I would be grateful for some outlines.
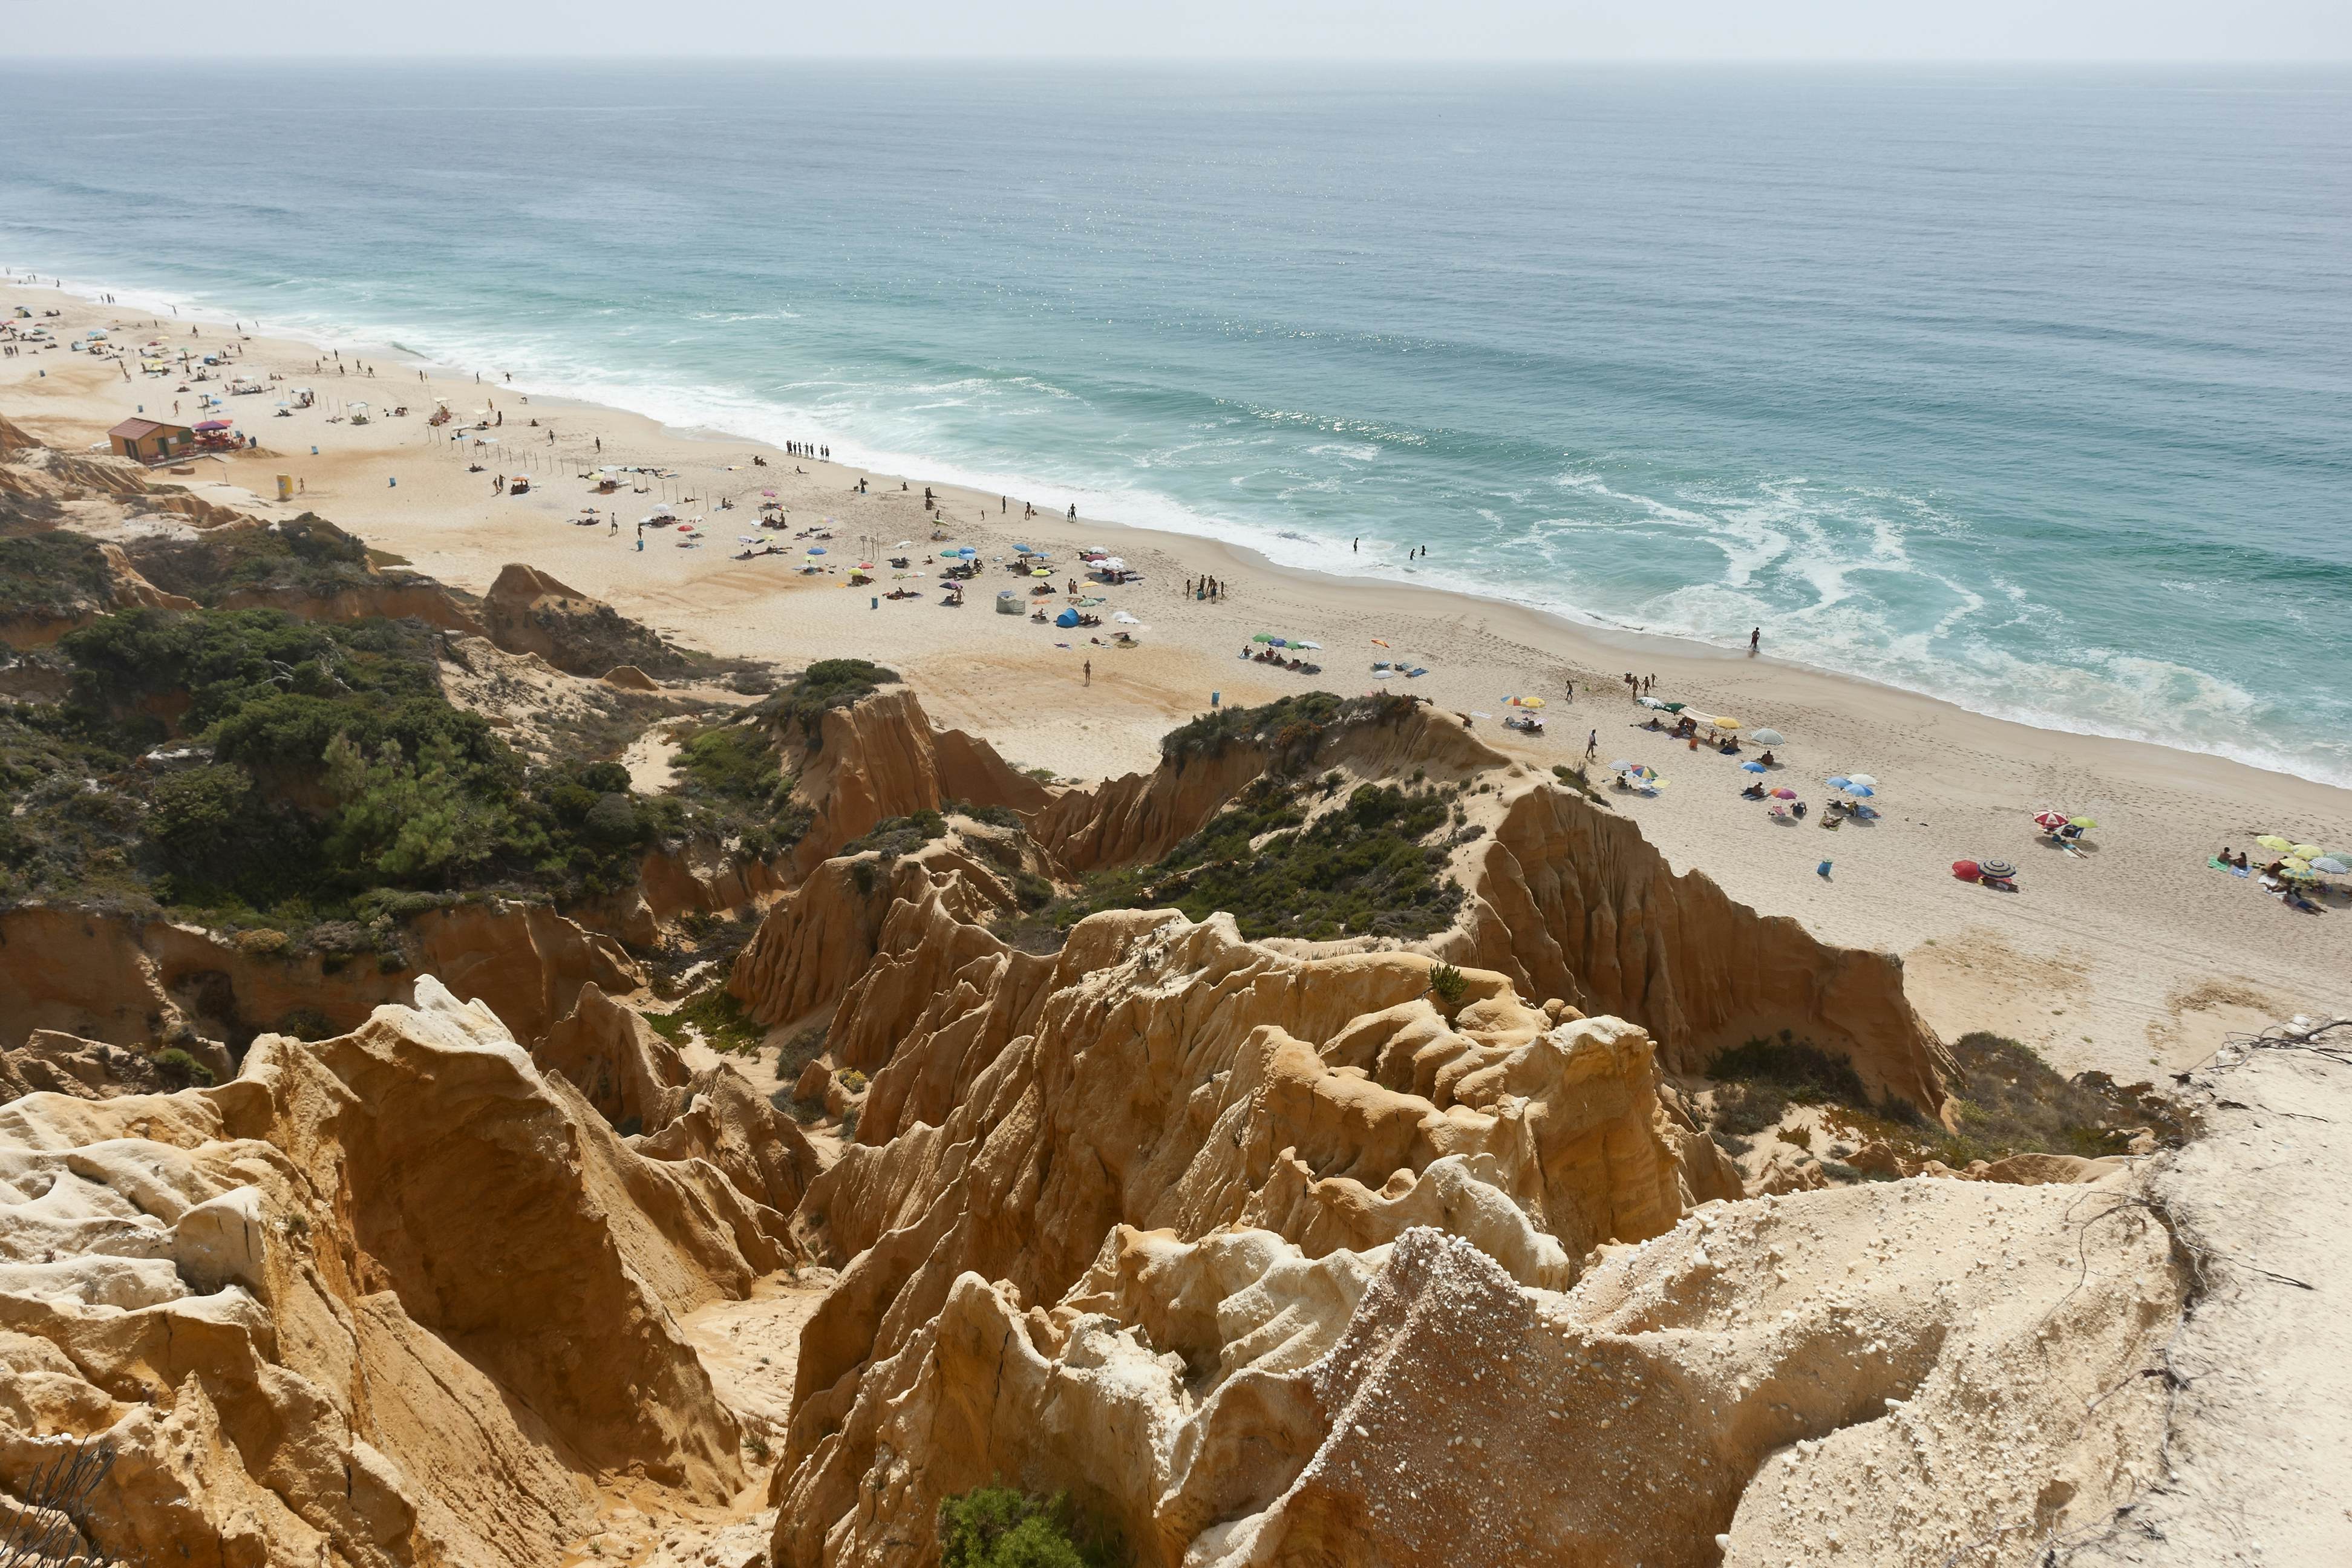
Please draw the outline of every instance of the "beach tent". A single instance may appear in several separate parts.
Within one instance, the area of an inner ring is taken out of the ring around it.
[[[1078,626],[1080,617],[1076,608],[1065,608],[1055,618],[1055,624],[1060,627],[1067,628]]]

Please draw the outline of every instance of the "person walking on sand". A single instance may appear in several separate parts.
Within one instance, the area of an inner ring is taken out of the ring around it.
[[[1091,681],[1091,661],[1089,658],[1083,663],[1084,684],[1090,687]]]
[[[1588,763],[1597,758],[1598,745],[1597,727],[1589,731],[1587,746],[1585,755]]]

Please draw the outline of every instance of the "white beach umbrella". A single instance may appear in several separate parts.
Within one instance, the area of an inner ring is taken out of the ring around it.
[[[1864,788],[1874,790],[1879,783],[1874,775],[1859,773],[1847,775],[1850,784]]]

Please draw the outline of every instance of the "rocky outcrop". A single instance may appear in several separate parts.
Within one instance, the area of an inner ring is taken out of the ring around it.
[[[43,1460],[76,1440],[102,1440],[118,1458],[89,1505],[89,1543],[129,1560],[177,1561],[200,1545],[207,1558],[248,1564],[489,1564],[552,1561],[591,1520],[597,1486],[631,1478],[716,1505],[742,1483],[737,1431],[675,1321],[701,1303],[737,1294],[792,1257],[772,1213],[748,1201],[709,1163],[635,1155],[562,1079],[541,1076],[488,1011],[423,979],[414,1006],[381,1008],[353,1033],[312,1044],[263,1036],[235,1080],[214,1089],[97,1101],[38,1094],[0,1109],[0,1358],[13,1372],[0,1411],[0,1483],[19,1491]]]
[[[793,893],[772,907],[730,972],[730,989],[755,1020],[769,1025],[791,1022],[829,1010],[867,974],[901,904],[910,908],[905,920],[931,927],[935,914],[947,949],[961,950],[952,928],[1016,909],[1017,900],[1003,862],[968,847],[962,828],[916,854],[886,860],[871,855],[824,861]]]
[[[783,1488],[776,1563],[935,1563],[936,1547],[900,1523],[929,1517],[944,1495],[995,1480],[1071,1496],[1150,1568],[1265,1568],[1348,1563],[1631,1568],[1634,1564],[1940,1562],[1961,1544],[2019,1537],[2021,1551],[2107,1517],[2157,1449],[2166,1394],[2142,1373],[2178,1317],[2167,1232],[2139,1210],[2086,1237],[2064,1192],[1910,1182],[1709,1208],[1642,1247],[1620,1249],[1565,1295],[1527,1288],[1471,1240],[1415,1227],[1388,1246],[1312,1258],[1263,1230],[1223,1230],[1194,1240],[1123,1226],[1049,1309],[971,1272],[953,1281],[936,1318],[857,1389],[838,1436]],[[848,1489],[827,1466],[852,1451],[877,1456]]]
[[[1032,1301],[1055,1300],[1087,1271],[1103,1238],[1122,1224],[1195,1238],[1236,1223],[1271,1230],[1315,1258],[1438,1218],[1486,1239],[1528,1279],[1564,1285],[1592,1245],[1662,1233],[1701,1192],[1721,1193],[1730,1180],[1712,1145],[1675,1137],[1644,1036],[1632,1026],[1526,1007],[1496,974],[1472,975],[1472,998],[1448,1020],[1428,1000],[1429,959],[1392,953],[1294,960],[1242,942],[1223,917],[1196,925],[1169,912],[1102,914],[1080,922],[1053,958],[1015,952],[927,900],[895,903],[867,978],[837,1008],[830,1043],[837,1060],[872,1071],[855,1144],[812,1187],[802,1212],[817,1216],[848,1268],[803,1337],[785,1514],[806,1531],[789,1561],[807,1562],[874,1459],[851,1411],[969,1270]]]
[[[1030,832],[1061,864],[1076,872],[1155,861],[1202,826],[1252,782],[1279,763],[1302,775],[1343,767],[1364,778],[1401,779],[1415,773],[1450,783],[1506,763],[1507,759],[1473,738],[1457,721],[1401,697],[1367,700],[1344,719],[1323,726],[1272,721],[1202,748],[1176,747],[1155,770],[1061,793],[1030,824]]]
[[[535,654],[568,674],[593,679],[623,664],[662,678],[685,673],[688,657],[654,631],[536,569],[518,563],[504,567],[482,604],[479,619],[489,638],[508,652]]]
[[[301,620],[346,625],[373,618],[413,619],[453,635],[480,637],[486,629],[466,596],[421,574],[386,572],[371,574],[368,581],[337,585],[326,593],[291,584],[233,589],[219,597],[217,607],[226,610],[255,608],[275,609]]]
[[[1732,900],[1701,872],[1675,873],[1633,823],[1549,784],[1537,784],[1511,797],[1483,856],[1465,917],[1436,950],[1508,975],[1528,994],[1569,997],[1587,1009],[1636,1019],[1653,1034],[1671,1071],[1700,1075],[1717,1050],[1786,1028],[1849,1058],[1873,1094],[1898,1098],[1932,1115],[1943,1107],[1948,1058],[1904,996],[1900,960],[1889,953],[1835,947],[1813,937],[1794,919],[1764,916]]]
[[[615,1002],[593,983],[581,988],[573,1010],[551,1026],[531,1052],[541,1070],[559,1074],[568,1081],[607,1122],[626,1136],[668,1121],[675,1096],[692,1077],[675,1047],[653,1033],[637,1012]]]
[[[814,811],[814,820],[793,853],[796,880],[803,877],[883,820],[943,807],[950,800],[1004,807],[1026,816],[1044,809],[1050,797],[1043,786],[1008,766],[986,742],[958,731],[936,729],[911,689],[892,688],[849,707],[826,710],[821,720],[818,744],[803,755],[796,794]]]
[[[800,786],[818,817],[793,854],[797,879],[813,879],[829,857],[879,821],[962,798],[1019,812],[1047,871],[1063,876],[1155,860],[1202,827],[1248,784],[1278,765],[1302,777],[1338,769],[1364,780],[1499,781],[1504,805],[1489,837],[1456,862],[1470,894],[1457,926],[1425,943],[1430,952],[1508,975],[1523,996],[1560,998],[1634,1021],[1651,1033],[1672,1072],[1699,1075],[1721,1048],[1786,1029],[1853,1061],[1869,1089],[1934,1115],[1944,1106],[1947,1056],[1904,997],[1900,961],[1891,954],[1822,943],[1791,919],[1762,916],[1732,900],[1701,872],[1676,874],[1632,822],[1547,783],[1528,780],[1451,719],[1401,698],[1360,704],[1327,725],[1276,722],[1197,748],[1177,746],[1156,771],[1049,796],[975,741],[933,728],[911,693],[895,689],[824,717],[824,743],[811,757]],[[769,1022],[799,1016],[834,994],[878,921],[871,906],[819,942],[829,978],[802,973],[783,941],[763,942],[739,970],[736,993]]]
[[[0,1103],[33,1093],[56,1093],[81,1099],[104,1099],[122,1094],[152,1092],[163,1086],[153,1060],[144,1053],[48,1030],[36,1030],[17,1047],[0,1051]]]
[[[241,1047],[255,1033],[300,1019],[332,1029],[356,1026],[376,1005],[409,999],[417,973],[433,973],[463,999],[481,999],[521,1037],[535,1040],[572,1006],[584,984],[626,993],[643,983],[637,967],[617,945],[542,906],[488,901],[426,912],[403,932],[410,960],[388,969],[373,953],[354,958],[292,952],[276,931],[233,936],[190,925],[48,906],[26,906],[0,913],[0,1047],[46,1027],[137,1049],[184,1036]]]
[[[141,607],[183,610],[196,608],[195,601],[175,594],[166,593],[146,581],[119,545],[102,542],[97,547],[106,564],[111,582],[114,607],[123,609]]]
[[[706,1162],[724,1173],[737,1191],[781,1216],[791,1214],[818,1171],[817,1156],[798,1124],[755,1091],[741,1076],[725,1062],[691,1073],[677,1049],[655,1034],[641,1016],[591,984],[583,987],[574,1011],[556,1023],[531,1054],[541,1070],[562,1077],[642,1155],[661,1160]]]

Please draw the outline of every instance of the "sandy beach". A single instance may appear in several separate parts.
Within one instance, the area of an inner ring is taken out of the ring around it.
[[[1581,761],[1595,731],[1599,759],[1646,762],[1667,780],[1660,795],[1611,797],[1682,870],[1704,870],[1745,903],[1798,919],[1823,938],[1900,953],[1923,1015],[1945,1035],[1990,1028],[2034,1044],[2057,1067],[2142,1078],[2201,1060],[2232,1028],[2347,1004],[2352,906],[2337,896],[2319,917],[2294,912],[2206,860],[2269,832],[2338,848],[2352,845],[2352,792],[2160,746],[2040,730],[1772,658],[1770,626],[1755,659],[1658,638],[1601,637],[1551,616],[1447,593],[1287,571],[1220,543],[1066,516],[1066,498],[983,496],[939,485],[932,514],[922,477],[873,474],[706,432],[677,432],[625,412],[531,395],[483,374],[346,347],[339,363],[310,344],[257,335],[238,339],[239,369],[286,379],[225,409],[261,448],[198,463],[183,483],[268,517],[314,510],[419,568],[478,594],[508,562],[525,562],[686,642],[719,653],[791,661],[858,654],[899,669],[940,722],[978,731],[1019,764],[1086,778],[1149,766],[1162,731],[1212,704],[1250,704],[1318,688],[1351,695],[1387,683],[1466,715],[1488,742],[1539,763]],[[226,386],[125,374],[116,360],[56,349],[0,360],[0,410],[60,447],[103,447],[106,429],[135,412],[193,423],[198,394]],[[1654,676],[1657,694],[1787,735],[1771,784],[1793,788],[1816,812],[1803,824],[1780,824],[1740,795],[1738,761],[1643,730],[1620,674]],[[1079,546],[1105,545],[1142,575],[1123,588],[1081,583],[1104,625],[1075,632],[993,611],[999,589],[1029,589],[1000,564],[1018,541],[1052,552],[1057,591],[1076,574]],[[217,351],[231,331],[8,283],[0,306],[26,305],[64,340],[104,329],[119,342]],[[1878,778],[1880,820],[1827,831],[1818,825],[1826,775],[1855,771]],[[1260,631],[1319,642],[1319,677],[1244,662],[1235,654]],[[986,566],[961,608],[946,608],[926,554],[966,545]],[[2047,845],[2029,819],[2047,806],[2099,820],[2082,856]],[[1951,861],[1989,856],[2018,863],[2020,891],[2008,896],[1953,879]],[[1523,738],[1501,728],[1507,695],[1544,697],[1548,734]],[[704,524],[700,548],[635,521],[664,501]],[[661,470],[607,498],[581,476],[601,463]],[[319,405],[278,419],[274,405],[295,384],[316,389]],[[757,507],[768,489],[789,510],[789,527],[763,534]],[[493,447],[447,437],[491,408]],[[789,553],[736,561],[739,534],[782,544]],[[1419,679],[1374,681],[1374,659],[1427,667]],[[521,473],[533,480],[528,496],[493,494],[493,478]],[[847,567],[866,559],[881,567],[871,588],[848,587]],[[1224,585],[1214,604],[1181,591],[1204,573]],[[618,510],[621,527],[575,521],[588,506]],[[358,399],[375,416],[361,426],[333,417]],[[438,396],[459,416],[437,430],[425,424]],[[293,502],[268,501],[281,473],[299,486]],[[891,552],[912,557],[903,579],[884,563]],[[1139,647],[1106,646],[1123,628]]]

